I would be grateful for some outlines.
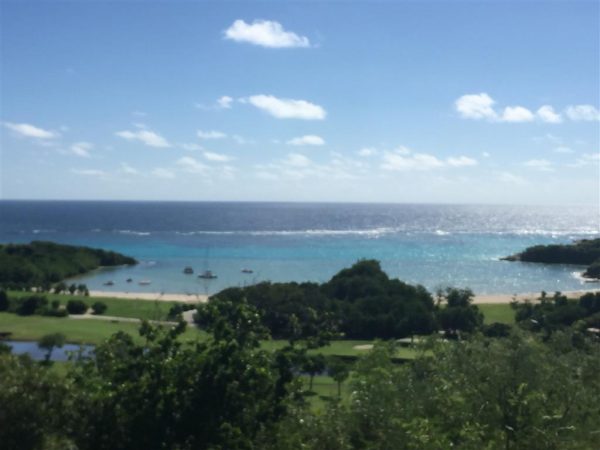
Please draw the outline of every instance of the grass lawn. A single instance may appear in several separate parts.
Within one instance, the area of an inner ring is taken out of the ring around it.
[[[176,302],[142,300],[113,298],[98,298],[64,294],[41,294],[48,298],[49,302],[57,300],[64,306],[70,299],[80,299],[90,306],[97,301],[107,305],[107,309],[104,314],[111,316],[137,318],[151,320],[166,320],[169,310]],[[10,291],[8,295],[12,298],[16,298],[32,294],[25,292]]]
[[[497,322],[511,325],[515,323],[515,311],[511,308],[510,304],[477,304],[478,307],[484,315],[484,323],[489,324],[495,322]]]
[[[76,319],[35,316],[20,316],[10,313],[0,313],[0,332],[11,332],[9,339],[14,340],[35,341],[47,334],[54,333],[61,333],[65,335],[67,342],[79,344],[99,344],[116,332],[123,331],[140,340],[138,332],[139,325],[135,323],[128,323],[99,320]],[[190,326],[182,336],[183,340],[205,339],[206,334]]]

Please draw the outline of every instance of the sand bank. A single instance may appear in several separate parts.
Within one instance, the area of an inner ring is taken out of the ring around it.
[[[185,303],[203,303],[208,300],[208,296],[203,294],[187,294],[165,293],[131,292],[107,291],[90,291],[90,296],[101,298],[103,297],[144,300],[151,301],[173,301]],[[536,301],[539,297],[541,293],[504,294],[475,295],[474,299],[474,303],[479,304],[498,304],[509,303],[515,300],[521,302],[527,300]],[[562,293],[570,298],[578,298],[585,293],[590,292],[600,292],[599,288],[594,288],[577,291],[567,291]],[[553,296],[553,292],[548,292],[549,297]]]
[[[540,292],[537,293],[506,294],[476,295],[475,294],[474,301],[475,304],[496,304],[509,303],[515,300],[522,303],[524,300],[537,301],[540,296]],[[588,292],[596,292],[600,291],[597,287],[592,289],[589,289],[577,291],[566,291],[561,293],[569,298],[575,299]],[[548,297],[552,297],[554,293],[552,292],[547,292]]]
[[[201,294],[186,294],[164,293],[133,292],[113,291],[96,291],[94,290],[89,292],[91,297],[106,298],[114,298],[131,299],[153,301],[173,301],[185,303],[203,303],[208,300],[208,296]]]

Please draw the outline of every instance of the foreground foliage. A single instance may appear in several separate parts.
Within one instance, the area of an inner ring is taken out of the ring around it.
[[[301,348],[291,347],[269,353],[258,348],[258,342],[265,334],[256,311],[244,304],[231,304],[211,321],[212,340],[186,346],[175,339],[185,325],[163,330],[144,324],[139,332],[146,341],[137,345],[128,334],[118,333],[96,349],[96,358],[73,362],[62,377],[51,367],[5,353],[0,354],[0,441],[5,449],[268,449],[351,450],[400,449],[587,449],[596,448],[600,434],[600,344],[569,331],[558,331],[545,341],[525,331],[516,331],[506,338],[486,338],[478,334],[461,341],[430,340],[421,346],[419,356],[412,362],[398,365],[393,362],[394,346],[382,342],[355,364],[347,381],[349,365],[335,367],[341,360],[325,362],[338,383],[350,383],[350,395],[343,399],[331,398],[319,411],[309,407],[299,381],[301,366],[311,374],[315,365],[322,368],[322,361],[311,360]]]

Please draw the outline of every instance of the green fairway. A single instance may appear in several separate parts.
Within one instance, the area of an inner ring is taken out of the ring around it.
[[[35,341],[47,334],[56,333],[61,333],[66,336],[66,342],[80,344],[99,344],[116,332],[121,331],[128,333],[136,339],[141,339],[138,334],[139,324],[101,320],[60,318],[37,316],[20,316],[9,313],[0,313],[0,332],[11,332],[9,339],[16,340]],[[204,339],[207,334],[190,326],[183,335],[182,339],[187,340]]]
[[[515,323],[515,311],[511,308],[510,304],[477,304],[478,307],[484,315],[484,323],[487,324],[497,322],[511,325]]]
[[[64,307],[70,299],[80,299],[90,306],[96,302],[101,302],[107,305],[107,309],[104,314],[111,316],[146,319],[147,320],[167,320],[169,309],[177,302],[163,301],[137,300],[133,299],[88,297],[75,295],[73,296],[66,294],[43,294],[51,302],[57,299]],[[12,291],[8,293],[11,298],[16,298],[32,294],[29,293]]]

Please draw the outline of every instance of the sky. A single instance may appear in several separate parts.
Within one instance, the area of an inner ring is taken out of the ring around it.
[[[401,202],[422,203],[593,204],[600,203],[600,3],[594,1],[550,2],[467,1],[409,2],[308,2],[90,1],[72,2],[0,0],[0,199],[32,199]]]

